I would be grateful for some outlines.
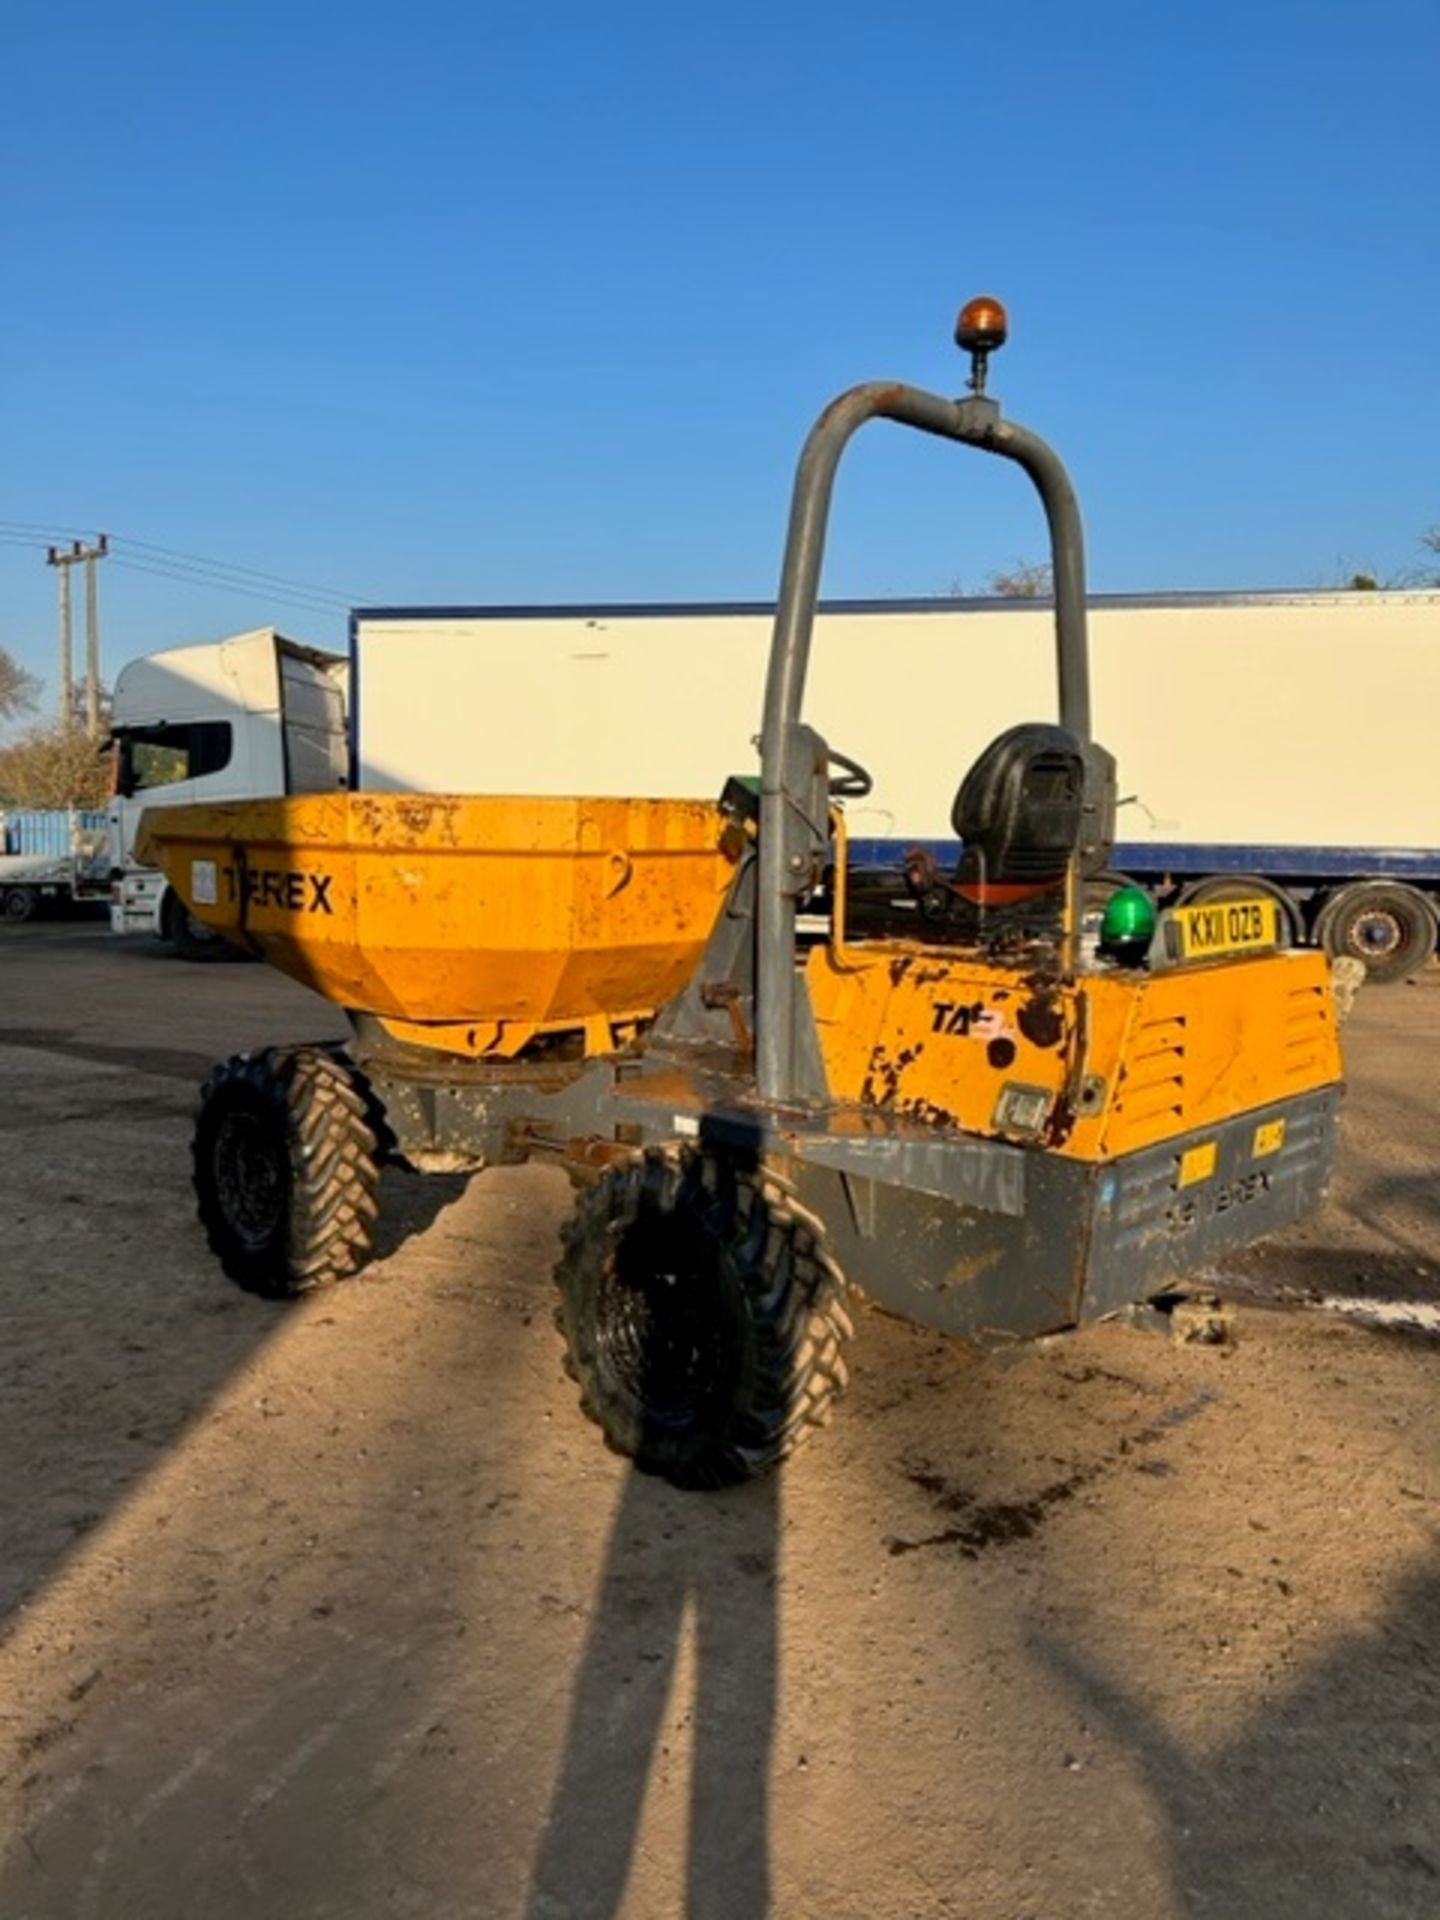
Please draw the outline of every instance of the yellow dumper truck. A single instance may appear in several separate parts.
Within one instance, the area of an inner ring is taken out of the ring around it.
[[[254,1290],[289,1295],[351,1274],[368,1255],[384,1155],[426,1170],[549,1158],[570,1170],[578,1194],[557,1270],[557,1319],[584,1408],[619,1452],[684,1486],[713,1487],[766,1471],[827,1415],[844,1383],[851,1292],[932,1327],[982,1342],[1013,1342],[1166,1297],[1184,1276],[1314,1209],[1331,1168],[1341,1073],[1328,959],[1288,948],[1284,916],[1264,894],[1155,911],[1138,892],[1111,893],[1101,923],[1084,906],[1114,844],[1115,762],[1091,737],[1083,547],[1076,499],[1058,456],[986,393],[988,358],[1006,337],[1003,309],[987,298],[964,307],[955,337],[972,359],[967,394],[954,400],[894,382],[851,388],[819,417],[799,461],[765,695],[759,779],[734,778],[718,801],[345,793],[166,810],[149,821],[143,844],[198,918],[348,1009],[354,1034],[346,1048],[279,1047],[229,1060],[206,1083],[193,1146],[200,1215],[225,1271]],[[861,910],[846,884],[845,802],[866,794],[869,776],[801,718],[832,479],[852,432],[879,417],[1017,462],[1038,489],[1048,521],[1054,570],[1058,721],[1015,724],[989,745],[959,784],[951,816],[963,852],[949,871],[920,849]]]

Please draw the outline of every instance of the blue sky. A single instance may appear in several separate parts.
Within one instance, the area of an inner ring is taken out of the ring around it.
[[[1436,191],[1440,175],[1440,7],[1432,0],[1238,4],[788,5],[351,5],[37,5],[11,0],[0,81],[7,372],[0,520],[113,533],[323,586],[333,603],[299,604],[104,564],[105,668],[144,650],[273,621],[301,638],[339,640],[342,603],[760,597],[773,593],[793,458],[810,418],[840,386],[883,375],[959,391],[964,369],[948,338],[958,301],[983,288],[1008,300],[1014,332],[992,378],[1011,412],[1055,441],[1078,480],[1099,590],[1322,584],[1345,562],[1400,569],[1440,510]],[[847,594],[940,592],[1042,549],[1041,528],[1022,479],[1008,469],[877,426],[862,437],[843,476],[825,589]],[[0,538],[0,643],[52,675],[55,578],[36,549]]]

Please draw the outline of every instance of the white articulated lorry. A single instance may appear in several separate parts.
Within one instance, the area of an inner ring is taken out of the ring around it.
[[[1239,886],[1279,899],[1293,936],[1363,959],[1373,979],[1403,978],[1435,950],[1440,889],[1440,813],[1432,762],[1440,704],[1440,592],[1274,592],[1092,597],[1090,631],[1095,735],[1119,760],[1122,802],[1115,868],[1165,900],[1215,898]],[[718,793],[728,773],[753,771],[771,607],[752,603],[723,605],[365,609],[351,617],[351,777],[360,788],[543,793]],[[917,844],[948,860],[956,847],[950,816],[955,786],[979,749],[1019,713],[1046,720],[1054,707],[1053,624],[1048,601],[898,600],[823,604],[812,654],[807,706],[824,735],[874,774],[873,795],[848,809],[851,864],[894,871]]]
[[[168,649],[129,663],[117,677],[112,712],[116,789],[109,815],[111,930],[159,934],[186,958],[209,958],[223,950],[215,936],[192,919],[160,873],[139,866],[133,849],[140,814],[154,806],[330,790],[348,784],[345,659],[287,639],[268,627],[215,642]]]
[[[160,798],[177,803],[353,787],[385,791],[718,795],[728,774],[753,772],[771,607],[750,604],[365,609],[352,615],[349,662],[265,629],[132,662],[116,681],[117,796],[111,811],[112,925],[161,933],[194,958],[213,951],[159,875],[137,867],[132,850],[137,816]],[[1435,950],[1440,899],[1440,822],[1431,767],[1440,695],[1440,592],[1099,595],[1089,602],[1095,734],[1119,759],[1122,803],[1115,869],[1167,902],[1258,888],[1280,901],[1293,937],[1361,958],[1375,980],[1405,977]],[[871,769],[874,793],[847,810],[851,866],[898,880],[906,852],[920,845],[944,862],[956,854],[950,812],[956,783],[977,752],[1020,711],[1042,720],[1054,711],[1053,618],[1044,601],[892,600],[821,605],[806,704],[828,739]],[[876,657],[888,672],[877,697]]]

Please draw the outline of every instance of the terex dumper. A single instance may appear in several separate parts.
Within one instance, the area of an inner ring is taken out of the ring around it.
[[[767,1470],[827,1414],[844,1381],[851,1291],[947,1333],[1004,1342],[1067,1328],[1162,1296],[1196,1268],[1296,1219],[1317,1205],[1331,1163],[1341,1070],[1327,957],[1291,949],[1276,902],[1252,897],[1155,910],[1138,891],[1114,898],[1094,944],[1081,923],[1083,886],[1106,868],[1115,834],[1115,762],[1091,737],[1083,551],[1076,500],[1058,456],[985,393],[988,356],[1005,338],[1004,310],[986,298],[963,309],[956,338],[973,359],[969,392],[955,400],[889,381],[852,388],[821,414],[800,458],[766,688],[759,782],[731,781],[719,801],[349,793],[169,811],[155,817],[148,845],[193,914],[347,1008],[354,1034],[346,1049],[280,1046],[223,1064],[206,1085],[193,1148],[200,1213],[220,1262],[242,1285],[291,1294],[355,1271],[368,1255],[382,1153],[424,1168],[550,1158],[571,1170],[579,1193],[557,1272],[559,1324],[584,1407],[619,1452],[685,1486],[716,1486]],[[865,796],[870,778],[801,718],[832,478],[853,431],[877,417],[1017,462],[1044,502],[1054,563],[1059,716],[1002,731],[959,782],[951,819],[963,851],[949,869],[918,849],[888,925],[882,903],[849,924],[844,802]],[[819,898],[831,903],[823,931],[807,931]]]

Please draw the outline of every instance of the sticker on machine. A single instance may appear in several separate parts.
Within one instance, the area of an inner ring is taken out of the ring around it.
[[[218,901],[218,883],[216,862],[208,859],[194,859],[191,863],[191,900],[194,905],[216,905]]]

